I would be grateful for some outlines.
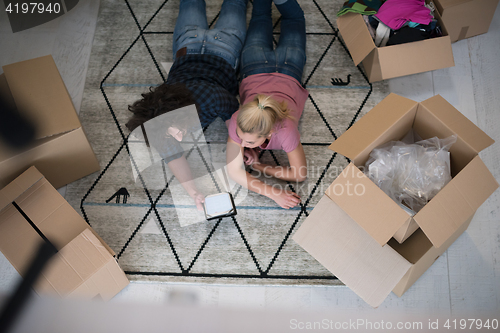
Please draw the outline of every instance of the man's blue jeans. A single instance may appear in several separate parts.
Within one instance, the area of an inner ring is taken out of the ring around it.
[[[280,5],[275,5],[282,15],[281,22],[281,31],[279,41],[277,47],[273,51],[273,36],[272,15],[271,8],[272,0],[254,0],[252,15],[241,57],[241,72],[242,78],[255,74],[278,72],[292,76],[301,83],[303,71],[306,59],[305,49],[306,41],[305,22],[304,13],[300,6],[296,0],[288,0],[284,3]]]
[[[209,54],[218,56],[226,60],[234,69],[238,69],[241,50],[246,37],[246,16],[247,0],[225,0],[222,5],[220,15],[213,29],[209,29],[206,14],[205,0],[181,0],[179,10],[179,14],[176,23],[173,36],[173,54],[175,60],[176,52],[181,48],[186,47],[187,54]]]

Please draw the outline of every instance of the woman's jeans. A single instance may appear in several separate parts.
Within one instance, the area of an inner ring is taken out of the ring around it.
[[[279,41],[277,47],[273,51],[273,33],[271,5],[272,0],[254,0],[252,15],[241,57],[241,72],[242,78],[255,74],[268,73],[276,72],[286,74],[295,78],[301,83],[304,65],[306,60],[305,49],[306,42],[305,23],[304,13],[296,0],[288,0],[284,3],[276,6],[282,15],[281,20],[281,31]]]
[[[213,29],[210,29],[207,22],[205,0],[181,0],[179,10],[179,14],[176,23],[173,36],[173,55],[175,60],[177,51],[182,48],[186,47],[187,54],[207,54],[219,56],[227,61],[234,69],[238,68],[241,49],[245,40],[246,32],[246,16],[247,0],[225,0],[222,5],[219,17]]]

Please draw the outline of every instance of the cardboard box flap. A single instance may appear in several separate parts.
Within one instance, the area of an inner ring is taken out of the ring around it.
[[[68,296],[75,297],[87,297],[91,296],[92,299],[101,299],[105,301],[109,300],[117,294],[130,283],[129,282],[125,274],[121,269],[116,261],[113,259],[108,261],[104,267],[103,267],[72,292]]]
[[[100,241],[96,237],[90,229],[86,229],[60,250],[44,271],[35,288],[39,293],[55,291],[61,296],[73,295],[83,297],[92,298],[98,295],[104,295],[103,299],[107,300],[111,298],[128,284],[128,280],[124,277],[124,273],[119,269],[109,270],[114,266],[118,267],[117,263]],[[107,274],[101,271],[111,272],[114,274]]]
[[[440,95],[436,95],[420,103],[426,108],[426,109],[444,123],[455,133],[477,152],[479,152],[494,143],[495,141],[491,138],[454,107]]]
[[[396,123],[407,114],[409,110],[416,107],[418,103],[404,97],[391,93],[359,120],[328,147],[337,152],[350,159],[354,159],[363,152],[392,127]],[[398,140],[402,138],[391,138]]]
[[[378,48],[380,68],[384,79],[402,76],[427,71],[454,66],[454,58],[449,36],[443,36],[414,42]],[[423,49],[428,51],[424,54],[432,54],[432,60],[422,54]]]
[[[128,284],[128,280],[113,257],[114,253],[71,206],[33,166],[0,192],[1,198],[8,203],[0,212],[0,250],[21,275],[25,274],[39,248],[39,244],[44,240],[53,244],[59,251],[43,273],[35,289],[39,292],[50,292],[62,295],[80,295],[90,299],[97,295],[104,299],[111,298]],[[15,204],[10,203],[15,197]]]
[[[337,18],[337,25],[343,39],[347,46],[355,65],[358,65],[361,61],[367,57],[369,53],[373,51],[376,47],[372,38],[366,27],[364,20],[360,14],[351,13],[347,13]]]
[[[417,223],[435,247],[439,248],[466,221],[499,186],[495,179],[479,157],[477,156],[451,180],[414,218]]]
[[[112,258],[106,251],[102,249],[102,245],[98,245],[95,238],[90,230],[86,229],[60,250],[47,266],[34,289],[38,292],[44,292],[44,290],[55,290],[60,296],[64,296],[68,294],[99,270],[106,262]]]
[[[44,177],[35,167],[30,167],[30,168],[20,175],[20,176],[0,190],[0,211],[20,196],[28,189]]]
[[[59,249],[63,247],[84,230],[89,228],[100,241],[110,254],[114,256],[114,252],[74,209],[70,205],[35,167],[31,167],[0,191],[0,211],[11,204],[15,200],[21,210],[40,231],[47,238]]]
[[[17,271],[20,274],[24,275],[38,250],[42,240],[40,236],[16,209],[13,205],[9,205],[0,212],[0,250],[3,254]]]
[[[23,114],[35,124],[37,130],[36,137],[41,138],[56,134],[70,131],[80,127],[81,125],[67,90],[51,55],[46,56],[20,62],[9,65],[3,66],[4,73],[11,93],[19,112]]]
[[[312,256],[369,304],[374,307],[379,306],[412,265],[388,245],[382,247],[371,237],[337,205],[326,196],[323,196],[308,217],[297,231],[292,238]]]
[[[326,191],[326,195],[338,205],[342,209],[381,246],[387,243],[392,237],[401,227],[409,219],[409,215],[402,209],[391,199],[375,184],[358,169],[354,164],[350,163],[335,180]]]

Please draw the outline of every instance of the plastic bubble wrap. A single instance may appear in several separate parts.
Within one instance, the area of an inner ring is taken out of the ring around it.
[[[415,214],[429,201],[451,180],[449,148],[457,141],[456,134],[442,140],[436,137],[421,141],[412,130],[402,141],[392,141],[374,149],[365,165],[365,174],[389,196],[411,215]]]

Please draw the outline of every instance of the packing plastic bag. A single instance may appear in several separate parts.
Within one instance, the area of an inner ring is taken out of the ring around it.
[[[401,141],[392,141],[374,149],[365,165],[365,174],[389,196],[412,216],[416,214],[430,200],[451,180],[449,148],[457,141],[456,134],[444,139],[435,137],[422,141],[412,129]]]

